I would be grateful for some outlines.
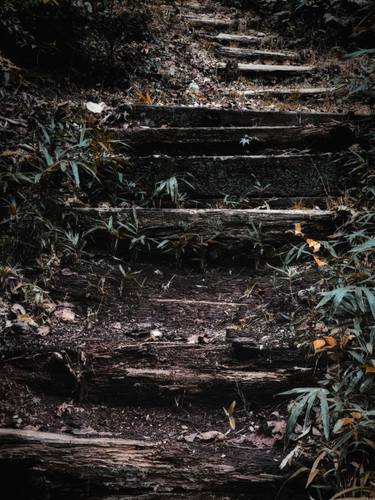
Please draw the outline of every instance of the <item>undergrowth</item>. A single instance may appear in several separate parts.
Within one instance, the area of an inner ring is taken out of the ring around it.
[[[352,216],[328,242],[305,239],[301,231],[300,236],[303,242],[288,252],[285,265],[289,266],[297,261],[315,262],[320,270],[320,281],[316,287],[321,293],[312,299],[316,306],[311,312],[311,321],[320,326],[321,334],[308,334],[304,345],[310,345],[316,360],[318,383],[316,387],[298,388],[283,394],[296,397],[290,408],[287,436],[289,446],[293,445],[283,464],[292,463],[300,465],[293,475],[307,474],[306,486],[312,499],[374,498],[375,492],[375,270],[374,266],[375,244],[375,167],[373,162],[375,149],[375,130],[371,129],[367,137],[372,145],[367,153],[356,151],[348,164],[360,179],[359,188],[354,188],[347,194]],[[307,455],[313,462],[311,467],[306,467],[304,460]]]

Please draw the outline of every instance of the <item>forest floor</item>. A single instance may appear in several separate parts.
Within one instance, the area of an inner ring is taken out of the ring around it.
[[[285,477],[278,467],[283,454],[288,402],[277,396],[280,392],[308,383],[314,371],[309,349],[303,350],[318,335],[329,330],[312,307],[323,272],[314,262],[289,266],[287,274],[281,269],[279,249],[271,250],[272,259],[239,252],[235,245],[228,253],[219,246],[206,254],[176,262],[170,253],[158,259],[129,258],[119,253],[109,256],[91,246],[79,260],[42,256],[19,273],[12,271],[1,277],[10,287],[0,302],[0,427],[35,432],[65,433],[80,438],[120,438],[155,443],[160,453],[176,449],[175,461],[195,459],[194,464],[220,464],[226,468],[215,492],[209,476],[192,472],[191,489],[182,485],[144,487],[150,498],[163,498],[167,495],[212,495],[216,498],[274,498]],[[161,3],[155,9],[155,21],[164,34],[137,47],[148,56],[149,66],[134,74],[132,87],[126,91],[101,87],[81,89],[46,85],[43,95],[35,91],[35,83],[24,81],[14,94],[19,102],[11,104],[16,127],[28,129],[21,124],[32,116],[37,119],[52,102],[72,115],[89,101],[106,105],[104,112],[94,118],[100,127],[121,122],[123,130],[140,125],[128,119],[128,110],[135,105],[211,107],[221,109],[369,114],[369,106],[348,100],[344,89],[350,87],[360,70],[358,61],[344,61],[338,49],[322,52],[300,40],[286,40],[279,34],[270,32],[259,17],[251,13],[241,17],[239,28],[198,25],[191,19],[205,15],[217,21],[240,20],[240,12],[210,0],[199,3]],[[230,59],[222,54],[222,47],[242,48],[236,44],[223,45],[215,37],[222,32],[253,36],[259,40],[250,48],[261,52],[251,56],[251,64],[262,65],[284,65],[312,66],[313,70],[285,76],[276,73],[248,75],[232,74]],[[310,207],[297,203],[296,210],[321,209],[342,204],[344,196],[322,197]],[[265,494],[261,487],[248,497],[253,478],[249,472],[261,479],[263,472],[275,491]],[[117,485],[104,494],[136,495],[143,488]],[[306,97],[297,89],[327,89]],[[291,225],[284,230],[298,236],[298,226]],[[315,437],[322,434],[318,424],[310,430]],[[77,206],[89,206],[91,201],[82,197]],[[93,488],[88,496],[104,498]],[[262,55],[262,51],[273,51],[284,55]],[[303,430],[298,425],[294,434],[301,437]],[[295,148],[284,148],[281,154],[289,154]],[[78,193],[72,193],[73,206]],[[86,109],[88,120],[95,120]],[[99,206],[110,207],[108,200]],[[258,96],[243,93],[258,92]],[[230,405],[236,400],[236,410]]]

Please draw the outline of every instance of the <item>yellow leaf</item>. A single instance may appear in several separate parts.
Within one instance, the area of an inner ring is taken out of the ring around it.
[[[233,415],[233,414],[235,411],[236,405],[236,401],[233,401],[228,408],[228,411],[229,415]]]
[[[151,104],[153,103],[153,99],[152,98],[148,92],[137,92],[136,96],[138,101],[139,102],[145,104]]]
[[[350,417],[345,417],[341,419],[340,420],[342,424],[342,427],[352,425],[354,421],[354,419]]]
[[[320,242],[316,241],[312,239],[307,239],[306,241],[309,247],[312,248],[314,253],[318,252],[320,250],[321,246]]]
[[[366,366],[366,373],[375,373],[375,367],[371,366]]]
[[[323,267],[328,265],[327,261],[324,260],[317,257],[318,256],[313,255],[314,259],[316,263],[319,267]]]
[[[350,340],[351,337],[348,335],[343,335],[341,339],[341,347],[344,348],[345,348]]]
[[[236,422],[234,417],[231,414],[231,417],[230,415],[228,419],[229,421],[229,425],[232,430],[235,430],[236,426]]]
[[[337,342],[335,338],[331,336],[327,336],[326,338],[325,336],[325,342],[331,347],[335,347],[337,344]]]
[[[354,411],[352,412],[351,413],[352,417],[356,420],[360,420],[362,418],[362,414],[360,412],[356,412]]]
[[[296,223],[295,226],[295,228],[294,232],[296,236],[303,236],[302,227],[300,223]]]
[[[27,324],[31,326],[37,327],[38,326],[34,319],[29,315],[27,314],[18,314],[17,317],[17,321],[23,323]]]
[[[317,339],[313,341],[313,345],[315,352],[319,351],[321,349],[326,346],[326,341],[323,339]]]

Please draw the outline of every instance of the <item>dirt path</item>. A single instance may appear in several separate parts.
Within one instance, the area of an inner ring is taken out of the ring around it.
[[[335,89],[329,63],[284,45],[237,12],[208,1],[184,4],[178,12],[171,6],[164,6],[163,16],[175,16],[174,60],[160,60],[161,67],[168,63],[168,81],[179,78],[179,36],[188,36],[192,70],[184,94],[177,88],[178,99],[161,91],[154,103],[168,106],[135,105],[108,124],[112,134],[131,147],[123,150],[120,144],[112,154],[129,166],[129,179],[141,184],[145,192],[152,192],[161,181],[175,176],[190,199],[173,199],[152,207],[127,199],[112,207],[94,199],[84,207],[64,207],[67,216],[75,216],[80,228],[88,229],[99,222],[102,228],[101,238],[92,239],[87,260],[65,263],[47,283],[50,320],[44,336],[10,316],[1,340],[1,372],[0,459],[6,471],[5,483],[11,485],[18,498],[180,498],[275,498],[283,484],[278,498],[305,498],[305,493],[298,483],[284,483],[288,472],[279,468],[285,426],[286,402],[276,396],[282,390],[308,383],[311,373],[308,361],[297,348],[299,332],[317,327],[305,321],[311,288],[319,271],[314,264],[295,270],[295,280],[278,278],[266,263],[274,263],[282,244],[300,241],[301,233],[314,238],[331,234],[345,214],[335,211],[344,190],[345,149],[356,144],[363,117],[329,113],[304,113],[300,109],[337,110]],[[115,241],[116,257],[103,253],[102,238]],[[139,250],[138,260],[130,265],[129,242]],[[232,102],[254,110],[224,109]],[[211,99],[209,89],[215,80],[215,91]]]

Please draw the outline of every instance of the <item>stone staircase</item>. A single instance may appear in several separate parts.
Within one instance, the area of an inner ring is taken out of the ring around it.
[[[306,499],[304,485],[294,481],[285,482],[289,472],[279,468],[282,451],[271,425],[282,421],[284,408],[275,394],[308,382],[311,373],[288,328],[288,308],[295,299],[287,286],[282,304],[271,272],[251,264],[252,257],[267,247],[267,258],[274,259],[281,246],[299,241],[297,226],[309,237],[321,239],[330,236],[343,219],[333,207],[345,189],[343,152],[356,143],[363,117],[329,113],[238,110],[203,107],[133,105],[124,110],[126,119],[112,124],[107,133],[116,141],[111,160],[126,164],[129,182],[142,186],[146,200],[160,182],[174,176],[188,196],[188,201],[151,206],[128,197],[120,206],[71,207],[65,211],[83,231],[99,224],[103,231],[92,233],[92,260],[66,269],[51,284],[52,296],[77,303],[78,320],[59,336],[59,329],[48,341],[38,338],[24,339],[29,355],[23,358],[19,352],[7,352],[0,368],[2,376],[12,381],[7,398],[21,408],[35,398],[44,418],[25,411],[21,428],[0,428],[0,461],[4,475],[4,491],[11,486],[14,498],[63,499],[191,498]],[[213,2],[186,4],[184,20],[203,38],[218,43],[217,55],[237,60],[272,59],[278,64],[239,63],[233,74],[297,78],[315,70],[311,65],[288,64],[300,60],[298,53],[267,49],[270,35],[246,29],[238,34],[238,19],[220,18],[208,13]],[[144,245],[145,255],[137,264],[143,280],[141,285],[125,271],[120,295],[114,273],[104,276],[107,288],[99,302],[96,321],[87,321],[81,306],[97,304],[97,289],[93,285],[101,275],[100,261],[114,257],[104,256],[99,244],[114,235],[124,256],[137,241]],[[307,97],[332,91],[321,86],[297,90]],[[227,409],[236,400],[235,426],[231,426],[223,407]],[[309,288],[308,276],[296,284],[296,292]],[[218,61],[218,71],[227,72],[228,62]],[[251,257],[246,266],[238,258],[239,254]],[[180,268],[167,250],[180,258]],[[271,88],[251,92],[281,92]]]

